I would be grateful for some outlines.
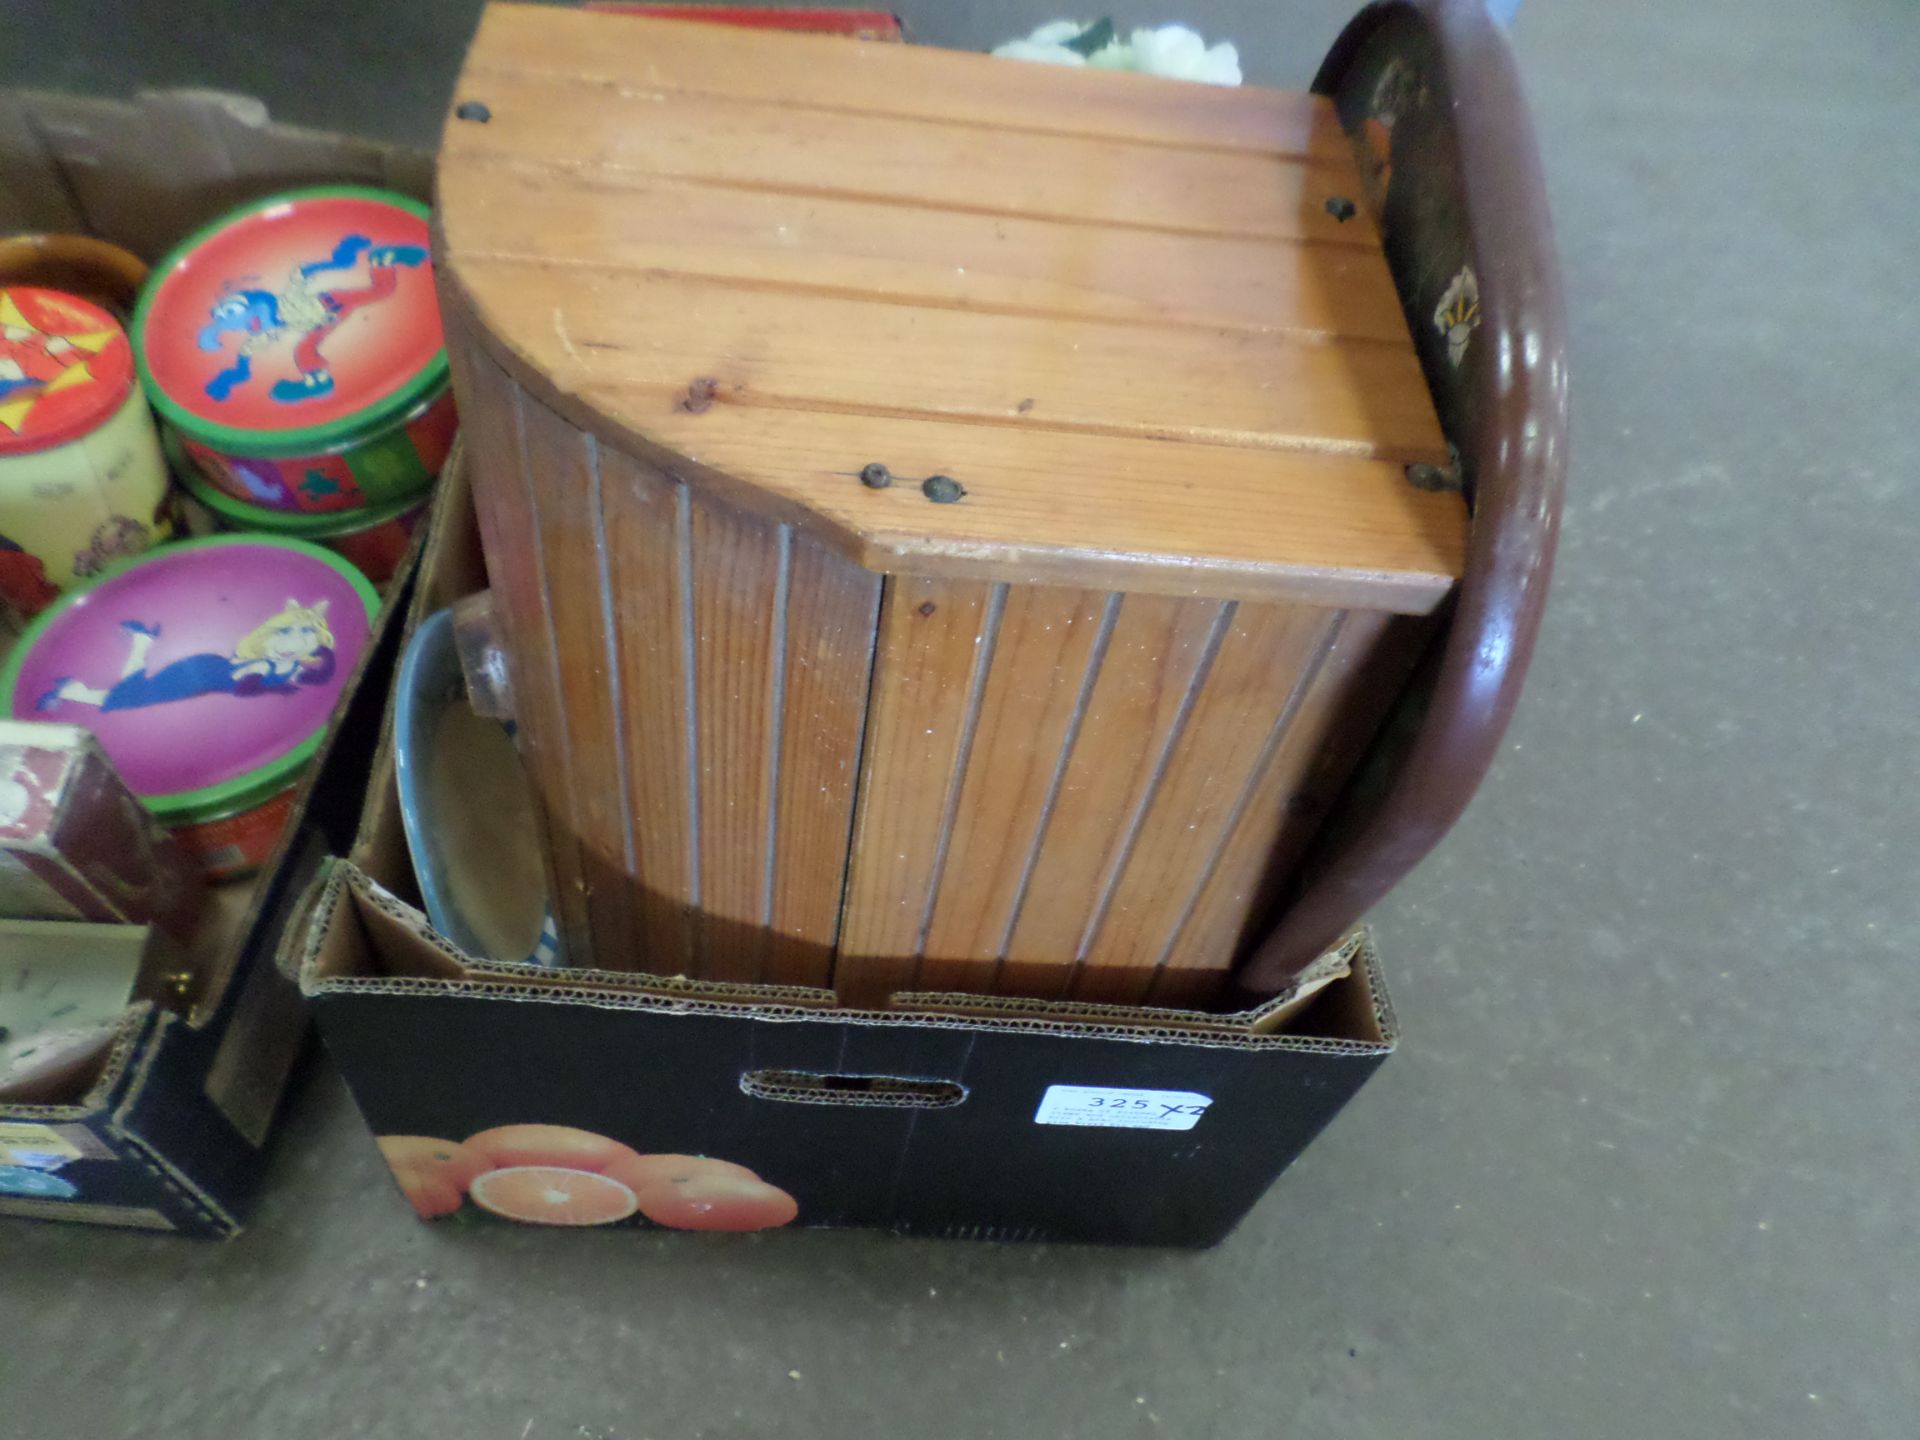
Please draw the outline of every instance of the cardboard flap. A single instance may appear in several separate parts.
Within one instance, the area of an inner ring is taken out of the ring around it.
[[[421,153],[373,142],[272,124],[264,104],[247,97],[205,90],[142,91],[132,102],[20,90],[0,99],[0,229],[92,232],[153,260],[218,213],[255,198],[300,185],[359,182],[426,198],[431,194],[431,158]]]
[[[467,956],[432,928],[425,915],[399,899],[351,862],[335,861],[307,924],[297,975],[303,995],[382,993],[531,1001],[621,1009],[668,1009],[683,1013],[730,1014],[767,1021],[819,1018],[863,1025],[1005,1029],[1158,1042],[1311,1048],[1385,1055],[1397,1041],[1373,965],[1371,934],[1362,928],[1321,961],[1294,991],[1247,1012],[1223,1015],[1119,1006],[1101,1007],[959,995],[898,997],[890,1010],[841,1007],[831,991],[792,986],[729,984],[645,973],[561,969],[483,962]],[[1313,1009],[1313,1033],[1287,1033],[1284,1026]]]

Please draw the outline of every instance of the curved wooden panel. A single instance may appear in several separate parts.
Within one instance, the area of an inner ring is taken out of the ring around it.
[[[520,740],[544,808],[556,903],[572,963],[758,982],[826,985],[837,935],[880,581],[788,526],[733,509],[575,429],[526,392],[450,324],[473,446],[470,470],[513,677]]]

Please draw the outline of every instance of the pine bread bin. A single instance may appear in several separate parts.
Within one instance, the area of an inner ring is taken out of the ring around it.
[[[579,963],[732,981],[834,986],[846,1004],[929,990],[1200,1007],[1285,987],[1435,842],[1471,797],[1516,699],[1545,596],[1565,461],[1564,325],[1537,163],[1507,44],[1476,4],[1374,5],[1353,21],[1309,96],[1022,65],[974,55],[495,4],[484,14],[442,141],[436,245],[449,345],[519,734],[544,805],[563,937]]]

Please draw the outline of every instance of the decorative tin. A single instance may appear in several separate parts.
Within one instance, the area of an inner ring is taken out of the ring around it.
[[[347,558],[375,585],[385,584],[404,559],[417,526],[430,503],[427,498],[410,497],[376,508],[333,513],[300,514],[266,509],[240,501],[214,486],[182,459],[175,470],[187,491],[211,513],[222,530],[284,535],[320,544]]]
[[[448,453],[456,424],[435,289],[425,207],[405,197],[370,188],[337,186],[291,192],[245,207],[192,236],[162,262],[135,315],[133,346],[153,405],[181,434],[185,450],[210,482],[233,498],[260,508],[299,513],[379,508],[428,488]]]
[[[127,335],[109,312],[79,297],[37,286],[0,287],[0,597],[29,615],[51,603],[59,592],[98,573],[114,560],[139,553],[172,533],[167,476],[147,406],[134,381],[134,365]]]
[[[243,871],[271,850],[288,793],[321,743],[333,709],[370,636],[378,598],[370,584],[341,557],[306,542],[271,536],[221,536],[182,543],[111,571],[95,585],[65,599],[27,629],[0,675],[0,705],[9,716],[79,723],[96,734],[133,792],[221,878]],[[251,826],[240,819],[262,809],[268,813]]]

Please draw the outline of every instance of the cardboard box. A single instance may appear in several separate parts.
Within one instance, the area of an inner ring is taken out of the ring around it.
[[[237,1233],[289,1075],[304,1043],[306,1022],[294,985],[274,964],[278,947],[325,854],[346,848],[358,821],[399,634],[409,565],[389,591],[389,604],[298,799],[288,832],[273,860],[252,879],[216,888],[189,943],[192,979],[188,993],[164,995],[146,977],[85,1094],[59,1104],[0,1104],[0,1215],[135,1227],[220,1237]],[[0,232],[91,232],[154,259],[189,232],[238,203],[293,186],[342,181],[382,185],[425,198],[431,187],[428,157],[372,143],[271,125],[258,101],[204,92],[149,93],[127,102],[20,91],[0,93]],[[0,652],[13,634],[0,617]]]
[[[1395,1047],[1395,1027],[1369,937],[1360,931],[1311,970],[1299,990],[1239,1016],[961,996],[902,997],[903,1009],[841,1010],[829,990],[725,985],[630,973],[543,970],[475,961],[436,934],[420,911],[398,812],[390,744],[382,740],[359,839],[321,882],[299,968],[301,989],[370,1129],[384,1138],[404,1193],[423,1217],[475,1224],[491,1218],[470,1196],[494,1191],[485,1169],[546,1167],[552,1195],[575,1191],[559,1214],[709,1228],[762,1221],[940,1236],[1205,1246],[1220,1241]],[[463,475],[443,481],[408,625],[482,586],[485,578]],[[610,1181],[637,1173],[629,1153],[713,1157],[754,1172],[763,1184],[713,1185],[705,1211],[674,1207],[627,1184],[638,1215]],[[485,1137],[502,1126],[560,1126],[564,1131]],[[524,1209],[510,1192],[495,1210]]]

